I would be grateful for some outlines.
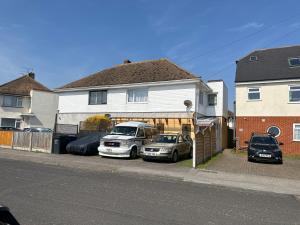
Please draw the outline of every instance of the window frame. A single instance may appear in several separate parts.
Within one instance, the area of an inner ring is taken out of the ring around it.
[[[291,101],[290,91],[291,92],[292,91],[293,92],[291,89],[291,87],[298,87],[298,91],[300,91],[300,85],[291,85],[289,86],[288,99],[289,97],[288,102],[291,103],[295,104],[300,103],[300,99],[299,101]]]
[[[23,108],[23,96],[7,95],[3,95],[2,107],[18,108]],[[5,98],[14,98],[16,99],[15,103],[17,104],[13,105],[13,104],[11,105],[5,104]],[[20,105],[17,103],[21,103]]]
[[[207,96],[207,102],[208,106],[216,106],[218,103],[217,96],[219,95],[216,93],[209,93]],[[208,97],[212,95],[216,96],[215,97],[215,101],[214,104],[210,104],[210,97]]]
[[[126,102],[129,104],[147,104],[149,101],[149,89],[147,88],[131,88],[133,89],[128,89],[127,91]],[[146,101],[135,101],[135,91],[137,91],[138,90],[145,90],[143,91],[147,92],[147,96]],[[132,91],[133,93],[133,101],[129,101],[129,92]]]
[[[254,55],[252,55],[249,57],[249,61],[253,62],[258,61],[258,56]],[[254,58],[256,59],[251,59]]]
[[[204,105],[204,93],[205,92],[201,91],[199,93],[199,101],[198,101],[200,105]],[[200,100],[201,100],[201,101],[200,102]]]
[[[108,91],[106,90],[91,90],[93,91],[89,91],[89,94],[88,105],[107,105],[107,101]],[[97,103],[97,97],[96,99],[96,103],[91,103],[91,94],[94,93],[99,93],[97,92],[102,93],[101,96],[102,98],[103,96],[104,91],[106,93],[106,97],[105,101],[106,100],[105,102],[101,101],[101,103]]]
[[[260,101],[262,99],[261,94],[261,87],[248,87],[247,90],[247,100],[250,101]],[[249,99],[250,88],[251,89],[258,89],[258,91],[254,92],[250,92],[253,93],[259,93],[259,99]]]
[[[276,138],[280,136],[281,134],[281,128],[280,130],[279,126],[275,125],[272,125],[268,127],[266,131],[268,133],[269,133],[269,129],[273,127],[277,128],[279,131],[278,135],[275,136]]]
[[[293,65],[291,64],[291,60],[298,59],[299,61],[300,62],[300,57],[289,57],[288,59],[289,67],[291,68],[295,68],[300,67],[300,64],[299,62],[299,65]]]
[[[300,126],[300,123],[293,123],[293,141],[300,142],[300,137],[299,139],[295,139],[295,130],[296,126]],[[298,128],[299,129],[300,131],[300,128]]]

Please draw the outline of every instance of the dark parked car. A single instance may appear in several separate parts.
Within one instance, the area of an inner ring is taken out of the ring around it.
[[[33,128],[24,128],[24,130],[22,131],[27,132],[54,132],[49,128],[35,127],[31,127]]]
[[[10,127],[2,126],[0,127],[0,131],[20,131],[20,129],[14,127]]]
[[[100,138],[104,136],[106,134],[97,133],[94,133],[90,134],[86,135],[88,136],[83,137],[69,143],[66,148],[67,152],[71,154],[84,155],[98,155],[98,148],[100,144]]]
[[[257,134],[253,133],[251,137],[250,141],[247,141],[244,143],[248,144],[248,161],[257,161],[276,162],[282,164],[282,152],[279,146],[284,144],[282,143],[278,143],[278,142],[275,137],[270,134]]]

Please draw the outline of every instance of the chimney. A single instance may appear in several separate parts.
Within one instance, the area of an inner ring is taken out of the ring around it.
[[[30,77],[33,79],[35,79],[35,73],[33,72],[29,72],[28,75]]]
[[[128,59],[126,59],[122,62],[125,64],[128,64],[132,62]]]

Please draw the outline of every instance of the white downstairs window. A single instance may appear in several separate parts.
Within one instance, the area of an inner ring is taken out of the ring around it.
[[[254,87],[252,88],[248,88],[248,100],[252,101],[255,100],[259,100],[261,99],[260,88]]]
[[[144,88],[140,88],[136,89],[132,89],[128,90],[127,95],[127,102],[130,103],[147,103],[148,101],[148,89]]]
[[[293,140],[296,141],[300,141],[300,124],[298,123],[299,124],[295,124],[297,123],[293,124]]]

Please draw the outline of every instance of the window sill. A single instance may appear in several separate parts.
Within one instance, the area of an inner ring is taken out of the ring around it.
[[[300,140],[293,140],[293,142],[300,142]]]
[[[247,102],[257,102],[262,101],[262,99],[258,99],[250,100],[248,98]]]
[[[300,101],[296,102],[288,102],[288,104],[300,104]]]
[[[90,105],[94,105],[92,106],[97,105],[107,105],[107,103],[103,104],[87,104]]]
[[[3,105],[0,107],[7,108],[25,108],[23,107],[11,106],[7,106]]]
[[[148,104],[148,102],[127,102],[127,104]]]

